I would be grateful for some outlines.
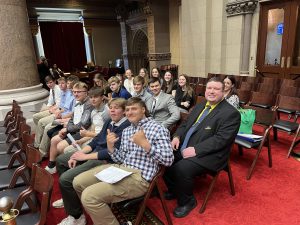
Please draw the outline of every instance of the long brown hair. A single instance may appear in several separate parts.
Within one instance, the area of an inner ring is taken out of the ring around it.
[[[191,97],[192,97],[194,93],[194,89],[190,86],[189,82],[189,78],[186,74],[182,74],[178,76],[178,80],[180,77],[181,76],[185,77],[186,81],[186,85],[185,83],[183,98],[184,97],[187,95]],[[179,84],[179,81],[178,83],[178,87],[181,88]]]

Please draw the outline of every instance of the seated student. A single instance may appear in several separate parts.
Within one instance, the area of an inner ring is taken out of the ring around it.
[[[178,86],[176,90],[175,96],[175,100],[176,104],[181,110],[183,112],[188,112],[188,111],[194,104],[194,98],[195,100],[194,91],[192,87],[190,87],[190,86],[187,79],[188,79],[187,75],[183,74],[181,74],[178,79]]]
[[[132,96],[134,97],[138,97],[140,98],[145,102],[147,102],[152,96],[149,92],[148,93],[145,87],[144,89],[144,84],[145,80],[144,78],[140,76],[137,76],[133,78],[134,91]]]
[[[127,69],[125,72],[126,79],[124,80],[124,84],[123,84],[127,91],[132,95],[134,91],[133,82],[133,74],[131,69]]]
[[[160,71],[157,67],[153,67],[151,71],[150,78],[155,78],[153,77],[159,78],[160,83],[162,86],[163,82],[163,78],[161,76]]]
[[[47,125],[44,130],[44,134],[41,143],[43,143],[43,138],[44,140],[47,136],[47,142],[50,142],[50,139],[56,135],[64,126],[65,128],[67,124],[73,114],[74,108],[73,106],[72,114],[69,116],[64,116],[64,118],[59,119],[55,119],[55,120],[51,125]],[[73,94],[72,91],[73,87],[75,83],[79,82],[79,78],[75,75],[71,75],[67,77],[67,89],[71,90],[74,100],[75,99]],[[48,144],[47,147],[44,152],[48,151],[49,149],[50,144]],[[76,103],[76,101],[75,100],[74,107]],[[45,135],[46,134],[48,135]]]
[[[170,144],[169,131],[164,127],[157,123],[151,118],[148,117],[148,111],[145,104],[140,98],[132,97],[127,102],[125,111],[127,119],[131,122],[132,125],[123,130],[120,148],[116,148],[116,142],[120,139],[115,133],[108,130],[107,139],[107,147],[110,155],[115,164],[105,165],[98,166],[75,177],[73,181],[73,186],[77,193],[81,198],[82,203],[86,211],[91,217],[92,221],[96,225],[118,224],[117,219],[112,212],[110,208],[110,203],[113,203],[142,196],[147,192],[150,182],[159,170],[159,165],[168,166],[172,164],[174,158]],[[115,184],[109,184],[98,180],[95,176],[95,174],[111,166],[113,166],[133,173]]]
[[[130,125],[130,123],[125,116],[125,108],[126,100],[122,98],[114,98],[109,103],[109,113],[111,117],[105,124],[100,133],[86,146],[82,150],[75,153],[69,153],[63,154],[57,157],[57,170],[59,174],[59,185],[62,195],[62,199],[56,201],[52,204],[56,208],[64,207],[68,217],[62,220],[60,224],[86,224],[79,221],[85,221],[85,219],[80,200],[72,184],[74,177],[97,166],[112,162],[109,154],[108,154],[106,138],[107,134],[107,130],[114,132],[119,139],[114,146],[119,149],[123,130]]]
[[[52,114],[39,120],[36,129],[34,146],[39,149],[40,153],[41,151],[42,157],[46,155],[48,151],[50,141],[47,135],[47,131],[53,127],[52,122],[57,119],[61,119],[70,118],[73,112],[74,107],[75,103],[75,100],[71,90],[68,87],[66,78],[62,77],[58,79],[58,85],[61,91],[60,94],[61,98],[59,108],[55,110]]]
[[[97,86],[104,89],[104,98],[107,103],[111,98],[111,94],[112,92],[108,84],[108,83],[100,73],[96,73],[94,76],[94,86]]]
[[[123,98],[127,99],[131,97],[131,94],[123,87],[122,86],[122,82],[121,84],[120,79],[115,76],[109,78],[108,82],[111,90],[112,90],[112,98]]]
[[[172,125],[176,123],[180,118],[180,112],[176,104],[173,96],[165,93],[161,90],[161,85],[159,79],[159,78],[154,77],[149,79],[149,85],[150,89],[153,94],[153,96],[146,102],[147,108],[150,112],[150,114],[156,122],[157,122],[168,128]]]
[[[54,113],[55,111],[58,107],[60,103],[60,93],[61,91],[58,85],[56,85],[56,83],[55,79],[50,76],[46,76],[45,79],[45,81],[50,90],[50,94],[49,94],[47,106],[45,108],[43,107],[40,112],[34,114],[33,117],[33,121],[35,124],[37,126],[40,119],[47,117]]]
[[[71,143],[69,139],[66,137],[67,133],[74,134],[80,131],[82,127],[86,129],[90,128],[91,122],[91,111],[93,110],[93,106],[89,102],[88,95],[87,97],[88,86],[82,82],[77,82],[73,87],[73,93],[75,98],[77,102],[75,106],[73,115],[69,121],[66,128],[61,129],[58,134],[51,139],[50,152],[49,162],[45,169],[52,174],[56,172],[55,159],[58,153],[56,149],[62,149],[62,150],[66,147],[67,143]],[[66,141],[60,144],[65,146],[63,147],[57,146],[62,140]]]
[[[219,78],[213,77],[207,82],[205,96],[207,102],[203,102],[195,106],[189,117],[175,132],[172,142],[172,148],[174,149],[175,161],[171,167],[167,168],[164,177],[169,191],[165,195],[166,200],[177,199],[177,205],[173,212],[174,216],[179,218],[187,216],[196,206],[197,202],[193,194],[194,180],[196,176],[207,173],[207,171],[211,171],[216,172],[225,166],[228,160],[230,154],[231,146],[234,141],[240,125],[240,113],[231,106],[224,98],[224,84]]]
[[[174,98],[175,96],[175,95],[177,87],[177,83],[172,74],[171,71],[166,71],[164,75],[162,87],[162,91],[163,91],[168,94],[171,94]]]
[[[232,76],[226,76],[223,81],[223,82],[225,86],[224,93],[224,97],[227,101],[230,104],[236,108],[239,108],[239,98],[237,94],[236,87],[236,79]]]
[[[144,83],[144,87],[147,89],[148,88],[149,74],[146,68],[141,68],[139,72],[139,76],[143,77],[145,81]]]
[[[104,102],[104,90],[101,88],[97,87],[93,87],[89,90],[88,94],[91,105],[95,108],[93,110],[91,113],[91,119],[92,123],[91,128],[87,130],[83,128],[78,132],[72,136],[76,139],[76,143],[81,147],[83,147],[87,145],[102,129],[104,124],[109,118],[108,108],[106,104]],[[78,150],[77,148],[72,145],[72,142],[70,145],[65,147],[64,150],[59,149],[59,147],[63,148],[64,146],[60,143],[58,149],[57,147],[58,152],[74,152]]]

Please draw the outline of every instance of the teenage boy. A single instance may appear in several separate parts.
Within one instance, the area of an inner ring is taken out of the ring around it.
[[[65,145],[66,148],[68,142],[71,143],[69,139],[66,137],[69,132],[72,135],[80,131],[81,128],[88,129],[91,124],[91,113],[94,107],[90,104],[87,92],[88,92],[88,86],[82,82],[77,82],[73,87],[73,94],[77,102],[74,108],[74,112],[71,118],[68,123],[66,128],[61,129],[58,134],[51,139],[50,152],[49,162],[47,167],[45,168],[48,172],[52,174],[56,172],[55,159],[58,153],[57,149],[60,143]],[[63,147],[58,149],[64,149]],[[66,142],[61,141],[66,140]]]
[[[58,85],[56,85],[56,82],[54,78],[50,76],[46,76],[45,79],[47,86],[50,90],[48,100],[47,106],[42,108],[40,112],[34,114],[33,116],[33,120],[36,126],[37,126],[40,119],[50,116],[58,107],[60,102],[60,89]]]
[[[136,76],[135,78],[134,76],[133,82],[134,92],[132,96],[141,98],[144,102],[146,102],[153,96],[144,88],[145,82],[145,81],[144,77],[140,76]]]
[[[74,177],[95,167],[111,161],[111,159],[108,153],[106,138],[108,130],[115,133],[119,140],[115,143],[115,147],[119,149],[123,130],[130,125],[130,124],[125,115],[125,108],[126,100],[122,98],[115,98],[108,103],[109,107],[109,112],[111,119],[107,121],[99,134],[86,146],[82,150],[75,153],[68,153],[58,156],[57,161],[57,169],[60,177],[59,180],[59,185],[63,199],[58,200],[53,203],[53,207],[59,208],[64,207],[68,217],[62,220],[60,224],[71,225],[75,224],[80,225],[86,224],[86,221],[83,212],[80,199],[74,189],[72,184]]]
[[[120,98],[129,99],[131,96],[131,94],[123,87],[121,82],[120,79],[115,76],[109,78],[108,82],[111,90],[112,92],[112,98]]]
[[[150,112],[150,114],[153,118],[153,119],[167,128],[176,123],[180,118],[180,111],[176,104],[173,96],[165,93],[161,90],[161,86],[160,79],[156,77],[152,77],[149,81],[149,85],[150,89],[153,94],[153,95],[146,103],[147,107]]]
[[[74,97],[71,91],[67,87],[67,82],[66,78],[62,77],[58,79],[58,85],[60,89],[60,99],[59,108],[56,108],[56,110],[52,111],[51,115],[45,117],[40,119],[38,122],[36,129],[34,146],[39,149],[39,150],[44,157],[47,153],[49,148],[50,140],[47,135],[47,132],[52,126],[53,128],[52,124],[54,120],[59,119],[70,118],[74,109],[75,101]]]
[[[93,138],[101,131],[105,122],[110,118],[108,110],[108,106],[104,103],[104,89],[103,89],[99,87],[93,87],[89,90],[88,94],[89,96],[89,100],[91,104],[94,108],[92,112],[91,113],[91,119],[92,123],[90,128],[87,130],[83,128],[80,131],[73,135],[74,139],[76,139],[76,142],[81,148],[87,145],[91,140]],[[66,147],[62,144],[58,146],[58,150],[60,152],[74,152],[78,150],[73,144],[68,142],[70,145]],[[63,149],[59,149],[60,148],[65,148]]]
[[[115,144],[120,138],[115,133],[108,130],[107,139],[107,146],[110,155],[115,164],[102,165],[80,174],[74,178],[73,185],[77,193],[81,197],[81,201],[85,209],[92,219],[95,225],[119,224],[117,220],[110,208],[111,203],[117,202],[142,196],[147,192],[150,183],[159,170],[159,165],[170,166],[174,158],[171,147],[169,135],[169,131],[164,127],[153,120],[149,115],[145,104],[140,98],[132,97],[127,101],[126,108],[126,117],[132,124],[124,130],[122,135],[120,148],[117,148]],[[130,172],[132,172],[132,174],[113,184],[106,183],[99,180],[95,177],[95,174],[111,166]]]

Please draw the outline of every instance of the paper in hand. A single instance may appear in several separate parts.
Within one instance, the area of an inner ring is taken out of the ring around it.
[[[75,145],[78,150],[82,150],[80,146],[77,144],[75,140],[69,132],[67,135],[67,136],[70,140],[72,143],[73,144]]]

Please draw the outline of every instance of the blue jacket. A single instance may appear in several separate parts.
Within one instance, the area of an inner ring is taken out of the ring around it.
[[[98,160],[106,160],[112,162],[110,155],[108,153],[106,137],[107,135],[107,129],[110,129],[110,131],[112,127],[111,122],[113,120],[109,119],[103,126],[103,127],[100,133],[93,138],[93,139],[88,145],[92,148],[93,152],[98,152]],[[129,126],[130,126],[130,122],[127,120],[125,120],[122,124],[115,129],[114,132],[119,138],[117,142],[115,143],[115,147],[118,149],[120,145],[121,141],[122,133],[125,128]]]
[[[113,92],[112,94],[112,98],[121,98],[130,99],[128,98],[132,97],[130,93],[123,87],[120,88],[118,93]]]

